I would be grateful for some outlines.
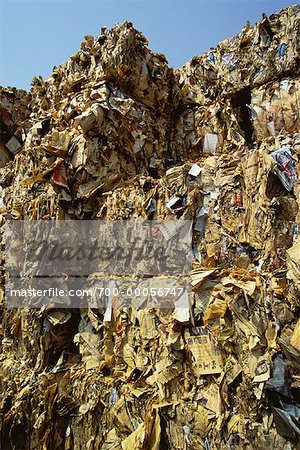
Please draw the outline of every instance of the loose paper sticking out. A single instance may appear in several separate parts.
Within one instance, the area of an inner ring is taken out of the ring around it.
[[[193,164],[190,170],[189,170],[188,174],[193,176],[196,177],[199,175],[202,170],[202,168],[197,164]]]
[[[133,149],[134,153],[137,153],[141,151],[142,150],[145,143],[145,140],[143,139],[138,138],[137,140],[136,138],[134,145],[133,144]]]
[[[223,367],[223,363],[221,354],[220,349],[216,346],[212,340],[207,327],[195,327],[189,330],[186,330],[185,335],[185,339],[187,343],[188,348],[192,356],[193,361],[193,365],[194,371],[197,376],[204,375],[212,374],[216,374],[221,372]]]
[[[189,305],[190,307],[189,296],[186,290],[181,297],[178,300],[174,302],[175,310],[173,314],[174,319],[178,320],[180,322],[188,322],[190,318]]]
[[[181,200],[181,197],[176,196],[174,197],[167,203],[167,207],[171,209],[175,206],[177,202]]]
[[[275,125],[274,121],[270,121],[268,124],[268,128],[270,132],[271,135],[274,136],[275,136]]]
[[[217,199],[220,194],[220,191],[217,187],[216,189],[210,192],[210,198],[213,199]]]
[[[214,154],[216,150],[218,143],[218,135],[216,134],[210,133],[206,133],[204,139],[203,150],[204,152]]]
[[[15,136],[12,136],[10,140],[6,143],[6,147],[14,154],[16,154],[22,147],[22,146]]]
[[[112,293],[115,287],[115,282],[113,281],[112,280],[109,284],[109,296],[108,303],[106,311],[104,315],[103,321],[105,322],[109,322],[111,321],[112,313]]]
[[[290,83],[289,80],[284,80],[280,81],[280,89],[283,90],[287,89],[288,88]]]

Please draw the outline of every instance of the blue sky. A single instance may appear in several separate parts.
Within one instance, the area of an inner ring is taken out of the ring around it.
[[[80,43],[86,34],[98,35],[102,25],[110,27],[116,23],[128,20],[145,35],[149,42],[150,49],[166,55],[170,65],[179,67],[195,55],[207,50],[222,40],[239,32],[248,18],[252,24],[261,18],[262,11],[270,14],[296,2],[277,0],[127,0],[0,0],[0,85],[29,89],[32,76],[42,75],[45,79],[49,76],[54,65],[59,65],[80,48]]]

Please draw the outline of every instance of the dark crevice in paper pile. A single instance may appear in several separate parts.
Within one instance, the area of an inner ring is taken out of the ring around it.
[[[300,9],[296,4],[263,19],[252,28],[248,22],[241,32],[176,70],[169,67],[164,56],[150,51],[145,38],[130,23],[118,24],[98,37],[86,36],[79,52],[53,71],[49,79],[34,77],[30,94],[10,87],[0,89],[1,149],[1,238],[4,245],[4,224],[10,220],[116,220],[191,220],[193,224],[192,304],[190,308],[54,309],[47,305],[40,309],[11,309],[6,306],[4,295],[4,275],[1,279],[1,371],[0,375],[1,443],[3,449],[87,449],[91,450],[174,449],[280,449],[289,450],[299,445],[300,331],[300,238],[299,233],[300,211],[299,156],[300,152],[299,41]]]

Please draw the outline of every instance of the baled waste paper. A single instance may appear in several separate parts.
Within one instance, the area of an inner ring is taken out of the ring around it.
[[[103,30],[99,37],[86,36],[79,52],[53,71],[48,80],[34,77],[30,94],[11,88],[0,88],[1,140],[1,231],[4,244],[4,224],[10,220],[129,220],[191,220],[193,224],[193,269],[190,274],[192,290],[189,309],[109,308],[105,311],[89,308],[10,309],[6,306],[4,291],[4,259],[2,260],[0,385],[1,441],[4,449],[192,449],[290,449],[299,446],[300,332],[299,318],[300,278],[300,197],[299,166],[300,144],[299,41],[300,7],[294,5],[261,20],[252,27],[247,23],[240,34],[223,42],[176,70],[169,67],[165,56],[149,50],[146,39],[128,22]]]

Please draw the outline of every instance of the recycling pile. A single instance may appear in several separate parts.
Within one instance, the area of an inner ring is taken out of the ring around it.
[[[119,24],[95,38],[86,35],[80,51],[53,72],[49,79],[34,78],[31,93],[1,88],[1,183],[2,191],[1,224],[9,220],[36,219],[188,219],[193,221],[194,268],[191,277],[193,289],[191,307],[187,310],[116,308],[110,317],[95,309],[10,309],[6,307],[3,286],[1,298],[1,365],[0,380],[1,441],[3,449],[221,449],[292,449],[299,443],[300,337],[300,236],[298,232],[300,221],[300,125],[299,60],[300,6],[291,6],[250,27],[248,22],[239,35],[220,43],[217,48],[193,59],[179,70],[170,69],[164,56],[150,51],[145,38],[129,23]]]

